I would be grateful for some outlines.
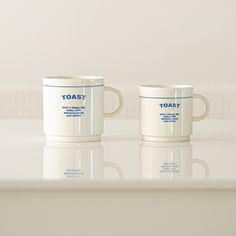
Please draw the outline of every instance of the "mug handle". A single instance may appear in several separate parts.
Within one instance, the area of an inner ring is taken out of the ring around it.
[[[193,98],[200,99],[204,102],[205,106],[205,110],[203,114],[199,116],[193,116],[193,121],[199,121],[204,119],[208,116],[209,112],[209,106],[210,108],[209,102],[207,98],[200,94],[193,94]]]
[[[210,178],[209,177],[209,168],[206,162],[200,159],[194,159],[192,160],[193,164],[197,164],[201,165],[204,169],[205,170],[205,174],[204,179]]]
[[[104,163],[104,168],[107,167],[115,169],[118,175],[118,176],[120,179],[123,178],[123,174],[121,168],[116,164],[112,162],[107,161],[105,162]]]
[[[104,92],[109,91],[115,93],[118,97],[119,101],[119,105],[114,111],[110,112],[104,112],[104,117],[112,117],[119,113],[123,107],[123,98],[122,93],[118,90],[112,87],[109,87],[105,86],[104,88]]]

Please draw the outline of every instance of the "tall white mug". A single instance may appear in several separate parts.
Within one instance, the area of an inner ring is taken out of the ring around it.
[[[193,94],[193,87],[190,85],[144,85],[140,87],[139,93],[140,97],[140,129],[141,135],[143,140],[150,141],[188,141],[192,133],[192,122],[202,120],[206,118],[209,112],[209,103],[207,99],[203,96],[199,94]],[[193,98],[201,99],[205,105],[205,110],[203,114],[199,116],[193,116]]]
[[[44,128],[44,132],[46,135],[48,141],[76,142],[77,141],[96,141],[100,140],[101,135],[103,132],[103,121],[104,117],[110,117],[116,115],[121,109],[123,105],[123,98],[120,91],[111,87],[104,87],[104,81],[103,77],[97,76],[51,76],[43,78],[43,106]],[[109,113],[104,112],[104,91],[109,91],[115,93],[119,100],[119,104],[116,110]]]

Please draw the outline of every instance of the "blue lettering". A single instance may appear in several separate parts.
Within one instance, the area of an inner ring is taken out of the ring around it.
[[[159,104],[162,109],[163,107],[166,108],[179,108],[180,106],[180,104],[178,103],[161,103],[163,104]]]
[[[74,94],[71,95],[69,94],[65,95],[61,95],[61,96],[63,99],[64,100],[84,100],[86,97],[86,95]]]

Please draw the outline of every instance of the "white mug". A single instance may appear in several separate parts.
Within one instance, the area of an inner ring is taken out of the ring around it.
[[[48,141],[76,142],[77,141],[96,141],[100,140],[103,129],[103,118],[113,116],[120,112],[123,105],[123,97],[119,90],[111,87],[104,87],[104,81],[103,77],[97,76],[50,76],[43,79],[43,102],[44,132],[46,135]],[[115,111],[108,113],[104,113],[104,91],[111,91],[117,95],[119,99],[119,106]]]
[[[201,166],[204,170],[204,178],[209,178],[209,170],[208,166],[206,162],[200,159],[192,159],[192,145],[188,142],[155,142],[143,141],[140,147],[140,164],[141,178],[148,179],[189,179],[193,178],[193,164],[197,164]]]
[[[193,94],[193,87],[190,85],[144,85],[140,87],[140,129],[141,135],[143,140],[150,141],[188,141],[192,133],[192,121],[198,121],[206,118],[208,114],[209,110],[209,103],[207,99],[203,96],[199,94]],[[202,100],[205,105],[205,110],[203,114],[199,116],[193,116],[193,98],[197,98]]]
[[[43,166],[45,179],[67,179],[90,180],[99,180],[104,178],[104,168],[110,167],[114,169],[116,173],[114,178],[122,178],[122,170],[118,165],[113,162],[103,160],[103,145],[99,142],[68,143],[62,142],[48,142],[44,147]]]

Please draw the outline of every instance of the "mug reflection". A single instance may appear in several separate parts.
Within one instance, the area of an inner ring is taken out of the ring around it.
[[[113,162],[108,161],[104,161],[103,146],[100,142],[74,143],[47,142],[44,147],[44,155],[43,159],[44,165],[44,179],[68,179],[91,180],[95,180],[104,179],[104,169],[108,167],[114,169],[116,173],[116,178],[122,178],[122,170],[118,165]]]
[[[188,142],[154,142],[142,141],[140,148],[140,172],[141,178],[148,179],[189,179],[194,178],[193,173],[193,165],[196,164],[200,165],[204,170],[204,174],[203,178],[209,178],[209,170],[208,166],[206,162],[200,159],[196,159],[192,158],[192,145]]]

